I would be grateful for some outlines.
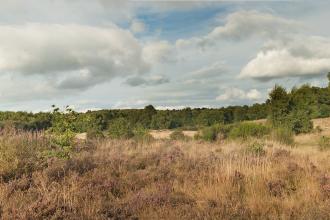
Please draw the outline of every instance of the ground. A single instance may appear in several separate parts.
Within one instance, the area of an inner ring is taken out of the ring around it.
[[[323,131],[296,136],[297,145],[287,146],[270,139],[260,140],[252,138],[248,140],[228,140],[220,142],[208,142],[190,139],[178,140],[162,139],[141,141],[133,140],[114,140],[108,139],[82,142],[69,159],[58,159],[54,158],[40,162],[30,159],[34,150],[29,148],[21,152],[4,151],[14,159],[0,158],[7,161],[9,165],[17,165],[15,169],[10,166],[0,166],[1,169],[18,175],[14,178],[10,176],[0,181],[0,218],[5,219],[169,219],[275,219],[315,219],[330,220],[330,151],[319,151],[316,140],[330,132],[330,119],[319,119],[314,121],[316,126],[320,126]],[[9,145],[14,146],[29,143],[43,147],[48,139],[29,134],[16,134],[11,136],[0,138],[0,149]],[[169,137],[169,131],[157,131],[157,137]],[[16,161],[15,158],[24,158]]]

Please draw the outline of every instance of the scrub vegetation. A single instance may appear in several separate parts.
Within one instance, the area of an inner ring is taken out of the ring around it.
[[[305,85],[287,92],[282,86],[275,86],[265,103],[251,106],[231,107],[219,109],[191,109],[158,111],[151,105],[139,110],[107,110],[82,113],[77,113],[68,107],[62,110],[53,106],[53,111],[48,113],[1,112],[0,153],[0,218],[5,219],[330,219],[330,118],[326,118],[330,113],[330,87],[321,88]],[[152,134],[166,132],[167,136],[156,137]]]

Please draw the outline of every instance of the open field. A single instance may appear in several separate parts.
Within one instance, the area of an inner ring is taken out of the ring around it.
[[[42,147],[49,148],[49,144],[42,134],[19,133],[0,137],[0,147],[2,151],[0,173],[2,179],[0,185],[0,214],[2,219],[330,219],[330,151],[321,151],[311,143],[322,135],[328,134],[330,119],[321,119],[314,122],[323,129],[322,133],[309,134],[296,137],[297,144],[293,147],[285,146],[271,140],[264,140],[262,150],[249,150],[256,140],[215,142],[208,142],[189,140],[184,141],[160,140],[153,140],[146,142],[139,142],[132,140],[104,140],[78,143],[70,159],[40,158]],[[7,145],[13,147],[14,151],[5,151]]]

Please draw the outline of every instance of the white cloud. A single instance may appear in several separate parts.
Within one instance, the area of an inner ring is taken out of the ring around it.
[[[192,1],[192,0],[167,1],[161,0],[145,1],[117,0],[98,0],[102,5],[110,9],[115,7],[116,8],[124,9],[135,8],[133,9],[137,10],[140,8],[147,8],[155,12],[158,12],[174,10],[187,10],[192,9],[198,7],[200,7],[198,8],[210,6],[213,4],[218,3],[207,0],[196,0]]]
[[[237,40],[255,35],[261,36],[272,37],[283,34],[283,33],[292,32],[297,29],[300,25],[295,21],[276,16],[272,14],[255,11],[239,11],[231,14],[226,18],[226,24],[223,26],[217,27],[210,33],[206,36],[206,40],[215,40],[221,38]]]
[[[11,76],[7,74],[0,76],[0,99],[3,103],[20,102],[24,101],[39,100],[45,99],[50,100],[57,98],[61,98],[67,96],[67,92],[64,90],[58,90],[48,81],[42,80],[41,81],[39,77],[35,78],[36,77],[27,78],[23,80],[19,77]],[[76,93],[71,93],[74,94]]]
[[[178,47],[191,46],[192,44],[196,44],[204,47],[204,46],[216,44],[220,40],[241,40],[256,36],[269,38],[273,38],[277,36],[281,36],[298,31],[301,27],[301,24],[295,21],[276,16],[272,14],[255,11],[238,11],[231,14],[229,14],[225,20],[225,24],[214,28],[211,32],[204,36],[190,39],[179,39],[176,44]]]
[[[278,40],[268,43],[262,51],[258,52],[257,56],[248,63],[242,70],[239,76],[241,78],[251,78],[263,80],[268,80],[274,78],[294,77],[313,76],[317,76],[329,72],[330,68],[330,40],[328,39],[317,37],[294,36],[283,40]]]
[[[196,70],[189,73],[188,73],[183,82],[185,84],[192,84],[190,85],[197,84],[209,84],[217,82],[219,77],[223,76],[223,74],[227,72],[227,68],[223,62],[215,61],[217,62],[211,63],[211,64]]]
[[[246,92],[246,91],[237,88],[231,87],[233,88],[227,88],[224,93],[217,97],[216,100],[221,101],[228,101],[247,100],[258,100],[262,98],[261,94],[258,90],[254,89],[252,89]]]
[[[148,100],[139,99],[137,100],[120,101],[118,101],[118,102],[114,104],[113,108],[118,109],[127,109],[138,108],[142,108],[150,103],[149,102]]]
[[[255,89],[251,89],[253,90],[248,91],[246,95],[246,98],[250,100],[258,100],[262,98],[262,97],[261,93],[257,90]]]
[[[143,49],[143,57],[145,61],[151,64],[167,62],[175,62],[176,59],[174,55],[173,49],[174,49],[172,45],[169,42],[165,41],[156,41],[154,42],[150,42],[145,45]]]
[[[218,61],[209,65],[197,70],[190,73],[189,76],[193,78],[212,78],[220,76],[225,72],[226,72],[226,68],[224,62],[220,62]]]
[[[138,34],[144,32],[146,30],[146,26],[142,21],[138,20],[137,21],[136,19],[132,21],[130,28],[130,30],[134,33]]]
[[[227,88],[225,92],[216,98],[216,100],[221,101],[227,101],[233,99],[243,99],[245,98],[245,94],[244,91],[237,88]]]
[[[53,77],[54,83],[59,83],[59,87],[65,88],[84,89],[102,82],[113,79],[114,77],[132,75],[142,73],[148,71],[148,65],[143,61],[142,54],[142,48],[138,41],[132,36],[130,32],[121,29],[114,25],[110,25],[106,27],[95,27],[79,25],[29,24],[24,25],[0,25],[0,71],[4,73],[10,73],[26,75],[48,75]]]

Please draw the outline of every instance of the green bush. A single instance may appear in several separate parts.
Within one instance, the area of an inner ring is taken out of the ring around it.
[[[196,139],[201,139],[207,141],[214,141],[218,139],[226,139],[234,126],[233,124],[228,125],[220,124],[216,124],[214,125],[209,127],[205,127],[201,129],[196,137]]]
[[[313,122],[312,122],[310,117],[309,114],[302,110],[298,111],[296,111],[289,115],[289,116],[288,120],[292,129],[292,130],[295,134],[308,133],[312,131],[313,129]]]
[[[73,142],[73,140],[76,134],[74,132],[67,130],[67,131],[60,133],[52,133],[51,136],[52,145],[54,145],[58,147],[67,147],[72,146]]]
[[[178,130],[175,131],[170,134],[170,139],[173,140],[186,140],[187,138],[182,131]]]
[[[326,150],[330,150],[330,137],[328,137],[322,136],[319,141],[319,149],[323,151]]]
[[[217,136],[217,131],[213,126],[211,127],[207,127],[203,128],[200,132],[199,137],[200,138],[203,140],[208,141],[215,141]]]
[[[259,156],[265,155],[266,151],[264,149],[264,143],[258,142],[254,142],[250,144],[247,147],[247,152]]]
[[[133,129],[132,133],[133,132],[134,139],[141,142],[149,142],[153,140],[153,137],[149,134],[149,130],[144,128],[141,124],[139,124]]]
[[[277,127],[279,128],[274,128],[272,132],[272,138],[276,141],[282,144],[289,145],[289,146],[294,145],[294,134],[292,130],[290,128],[286,127]]]
[[[112,120],[109,125],[109,135],[111,138],[118,139],[128,139],[133,137],[134,135],[132,128],[129,122],[124,118],[119,118]]]
[[[252,123],[239,123],[232,128],[229,133],[229,137],[233,139],[247,139],[251,137],[256,138],[261,138],[270,133],[270,128],[266,126],[260,124]]]
[[[88,140],[95,139],[100,139],[104,138],[104,136],[103,132],[97,129],[91,129],[87,131],[87,138]]]

